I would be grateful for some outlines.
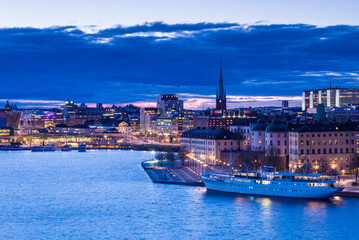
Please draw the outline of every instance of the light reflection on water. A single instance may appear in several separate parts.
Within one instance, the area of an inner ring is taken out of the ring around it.
[[[120,151],[91,151],[80,153],[74,152],[35,153],[27,152],[0,152],[0,235],[0,239],[32,239],[36,238],[59,239],[102,239],[106,238],[163,239],[296,239],[350,238],[356,235],[359,212],[359,199],[338,198],[328,201],[261,197],[212,192],[207,192],[205,188],[173,185],[153,184],[141,167],[140,160],[153,158],[152,152]]]

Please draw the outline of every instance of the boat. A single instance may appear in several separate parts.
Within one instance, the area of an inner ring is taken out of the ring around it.
[[[232,173],[220,173],[204,172],[201,174],[201,178],[208,190],[242,194],[253,195],[270,196],[296,198],[321,199],[329,199],[335,194],[343,191],[345,186],[335,187],[336,180],[335,177],[327,176],[319,174],[305,174],[283,173],[276,172],[274,168],[270,166],[265,166],[257,171],[247,171]]]
[[[47,144],[43,146],[43,151],[55,151],[56,149],[55,150],[55,145],[53,144]]]
[[[31,151],[36,152],[43,152],[44,151],[44,147],[42,146],[33,146],[32,148],[31,146]]]
[[[61,151],[71,151],[72,149],[71,145],[65,145],[61,147]]]
[[[83,144],[79,144],[78,148],[78,152],[86,152],[86,144],[82,143]]]

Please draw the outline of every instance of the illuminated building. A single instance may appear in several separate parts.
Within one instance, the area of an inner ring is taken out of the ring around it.
[[[264,152],[265,150],[265,131],[268,125],[267,120],[263,118],[261,118],[257,120],[257,123],[252,126],[251,131],[251,147],[252,151],[259,152]]]
[[[256,118],[255,116],[249,116],[231,115],[233,116],[227,115],[222,116],[216,115],[199,115],[193,117],[193,129],[199,128],[212,129],[212,128],[217,129],[222,129],[229,130],[230,125],[244,124],[248,124],[254,122]]]
[[[64,105],[61,105],[61,111],[65,120],[67,117],[68,119],[69,115],[71,115],[75,114],[78,108],[78,105],[75,104],[74,101],[67,99],[64,103]]]
[[[342,88],[331,88],[326,89],[319,89],[303,91],[302,94],[302,110],[306,110],[309,108],[317,108],[318,104],[324,103],[326,107],[340,107],[353,104],[359,104],[359,89],[353,88],[354,89]]]
[[[156,118],[160,113],[160,109],[158,108],[141,108],[140,111],[140,129],[142,133],[146,133],[150,131],[151,131],[151,122],[155,120],[154,118]]]
[[[130,124],[125,121],[122,121],[122,123],[121,121],[117,127],[118,133],[127,135],[131,134],[131,128]]]
[[[157,108],[160,109],[161,113],[169,113],[175,111],[182,111],[183,109],[183,101],[178,99],[178,95],[176,94],[162,94],[157,96]]]
[[[216,164],[216,161],[220,160],[220,155],[222,151],[228,151],[232,149],[233,151],[237,151],[240,149],[239,140],[239,136],[236,134],[227,130],[213,129],[193,129],[183,133],[181,137],[181,146],[188,150],[189,152],[193,153],[195,158],[206,163],[211,164]]]

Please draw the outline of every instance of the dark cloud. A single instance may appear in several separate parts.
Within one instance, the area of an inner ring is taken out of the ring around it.
[[[356,87],[359,77],[359,28],[355,26],[346,26],[342,25],[325,27],[299,24],[295,25],[255,25],[251,26],[228,23],[208,23],[167,25],[161,22],[126,27],[121,26],[92,33],[88,33],[73,26],[64,26],[41,29],[29,28],[14,28],[0,29],[0,77],[2,86],[0,90],[1,98],[61,100],[69,97],[81,102],[92,102],[101,101],[109,103],[123,103],[141,101],[154,101],[153,95],[168,92],[208,95],[213,95],[218,81],[219,59],[222,58],[224,79],[228,94],[248,96],[300,96],[303,89],[327,87],[330,80],[336,85],[343,87]]]

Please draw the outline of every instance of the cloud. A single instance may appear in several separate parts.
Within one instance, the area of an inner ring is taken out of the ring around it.
[[[328,87],[331,80],[333,86],[348,87],[356,87],[359,74],[359,46],[356,41],[359,37],[359,27],[342,25],[325,27],[301,24],[289,25],[244,25],[232,23],[167,24],[160,22],[127,27],[123,26],[100,30],[93,26],[82,28],[71,26],[61,26],[41,29],[33,28],[0,28],[0,94],[3,99],[27,99],[61,101],[69,97],[77,102],[138,103],[154,102],[158,93],[183,93],[182,98],[188,101],[188,106],[193,107],[213,106],[219,71],[219,59],[222,58],[225,87],[229,96],[245,96],[242,101],[231,99],[230,104],[234,107],[244,104],[265,104],[257,98],[247,98],[251,96],[266,96],[277,103],[273,96],[289,98],[301,95],[302,90]],[[297,98],[293,102],[299,104]]]

